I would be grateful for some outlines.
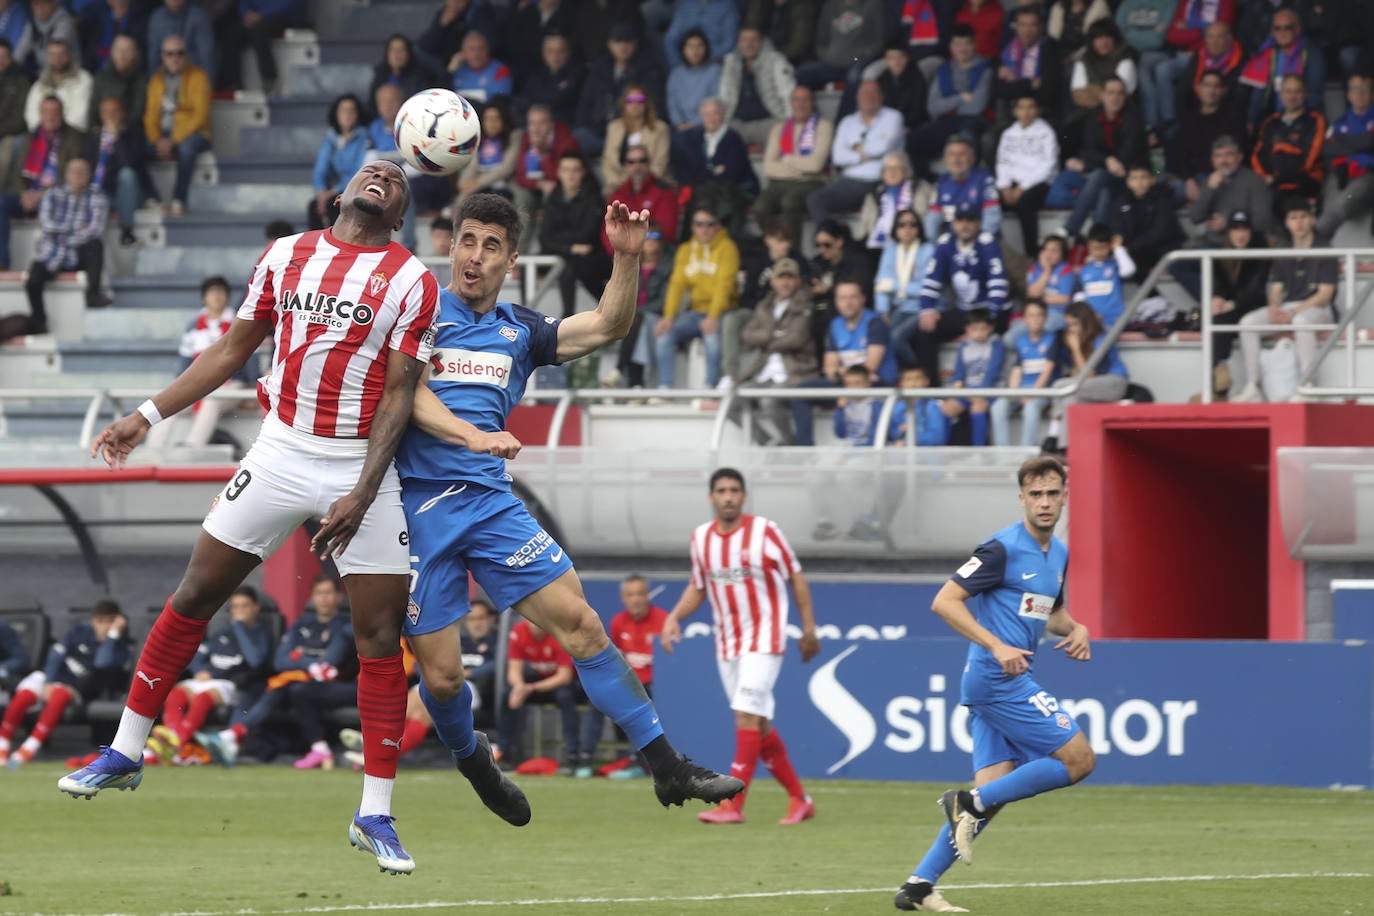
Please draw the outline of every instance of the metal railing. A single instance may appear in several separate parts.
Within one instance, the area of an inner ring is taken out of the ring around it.
[[[532,309],[537,309],[539,304],[548,293],[553,290],[565,266],[563,257],[555,255],[520,255],[516,268],[521,271],[520,281],[522,304]],[[451,260],[446,257],[426,257],[421,259],[422,263],[439,277],[451,276]]]
[[[1241,333],[1239,326],[1214,324],[1210,308],[1213,287],[1211,266],[1218,260],[1270,260],[1320,257],[1342,260],[1342,303],[1340,320],[1331,324],[1309,324],[1296,328],[1290,324],[1257,324],[1243,330],[1263,334],[1332,331],[1300,380],[1299,394],[1306,397],[1341,397],[1374,396],[1374,387],[1355,387],[1355,319],[1374,293],[1374,275],[1362,279],[1356,268],[1358,258],[1374,258],[1374,250],[1344,248],[1340,249],[1187,249],[1168,252],[1143,280],[1117,320],[1107,330],[1078,373],[1044,389],[997,387],[975,388],[934,387],[910,390],[891,388],[791,388],[742,386],[723,391],[714,389],[531,389],[523,399],[555,403],[547,438],[549,450],[557,450],[573,404],[632,402],[648,398],[666,402],[715,402],[709,448],[720,449],[731,417],[742,414],[746,422],[751,421],[751,401],[770,399],[832,401],[838,398],[883,398],[874,438],[874,450],[886,448],[893,413],[898,402],[951,397],[969,398],[1032,397],[1060,401],[1075,396],[1133,319],[1140,305],[1152,295],[1159,280],[1170,265],[1184,260],[1201,262],[1202,403],[1213,402],[1213,333]],[[77,444],[89,447],[106,402],[122,413],[126,404],[156,394],[152,389],[54,389],[0,389],[0,406],[7,400],[58,400],[89,399]],[[553,288],[564,266],[563,258],[550,255],[521,257],[525,303],[532,308]],[[1322,362],[1342,339],[1345,343],[1347,387],[1314,387],[1310,383]],[[243,389],[222,389],[208,394],[210,398],[238,400],[253,397]]]
[[[1362,283],[1356,267],[1356,259],[1374,257],[1374,250],[1349,248],[1331,249],[1192,249],[1170,251],[1150,273],[1142,284],[1138,300],[1153,287],[1166,267],[1178,261],[1197,260],[1201,262],[1200,308],[1202,343],[1202,403],[1211,403],[1214,395],[1213,386],[1214,333],[1247,333],[1270,334],[1332,331],[1322,344],[1312,363],[1301,376],[1296,393],[1304,397],[1353,397],[1374,395],[1374,387],[1355,387],[1355,358],[1356,332],[1354,320],[1374,291],[1374,276],[1365,281],[1363,293],[1357,298],[1357,287]],[[1338,322],[1305,324],[1299,328],[1291,324],[1253,324],[1243,329],[1236,325],[1216,325],[1211,314],[1211,303],[1213,292],[1213,264],[1220,260],[1294,260],[1303,258],[1340,259],[1342,266],[1340,287],[1345,299]],[[1346,388],[1318,387],[1311,384],[1324,360],[1343,336],[1346,344]],[[1135,309],[1128,308],[1119,324],[1123,326]]]

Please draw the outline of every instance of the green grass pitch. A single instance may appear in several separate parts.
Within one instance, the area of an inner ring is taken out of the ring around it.
[[[539,909],[570,914],[851,914],[892,912],[892,893],[923,854],[939,824],[938,786],[905,783],[811,782],[819,816],[802,826],[777,826],[786,799],[771,781],[756,784],[743,826],[706,826],[694,820],[701,805],[664,811],[646,781],[573,780],[565,777],[522,778],[535,813],[529,827],[513,829],[486,812],[454,770],[403,770],[394,799],[400,836],[419,865],[413,877],[382,876],[372,860],[349,847],[345,831],[361,785],[354,772],[297,772],[288,767],[151,769],[137,792],[111,792],[87,802],[57,792],[58,764],[35,764],[16,772],[0,772],[0,914],[121,914],[500,913]],[[1374,914],[1374,796],[1363,793],[1258,788],[1094,787],[1090,783],[1010,806],[978,842],[976,866],[956,865],[941,885],[948,900],[983,914],[1252,913]]]

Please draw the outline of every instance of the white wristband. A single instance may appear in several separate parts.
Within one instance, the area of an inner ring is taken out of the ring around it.
[[[154,426],[163,419],[154,402],[151,398],[143,402],[136,410],[149,422],[150,426]]]

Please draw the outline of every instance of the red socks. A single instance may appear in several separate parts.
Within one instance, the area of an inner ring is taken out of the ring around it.
[[[185,689],[174,689],[169,694],[164,704],[162,712],[162,723],[180,734],[190,701],[190,697]]]
[[[159,714],[169,693],[194,656],[206,632],[209,620],[197,620],[183,615],[172,609],[170,597],[148,636],[138,662],[126,704],[135,713],[153,720]]]
[[[424,720],[407,718],[404,724],[401,755],[410,753],[420,746],[429,732],[430,727]]]
[[[407,685],[401,653],[385,658],[359,658],[360,670],[357,683],[357,703],[364,737],[365,775],[387,779],[395,779],[404,736]]]
[[[28,690],[19,690],[12,699],[0,723],[0,738],[7,741],[11,739],[20,725],[23,721],[28,710],[38,699],[36,694]]]
[[[761,746],[761,755],[765,765],[782,785],[792,798],[805,798],[803,787],[790,762],[785,745],[775,728],[763,740]]]
[[[191,700],[189,709],[173,728],[183,742],[190,740],[196,732],[201,728],[216,705],[216,697],[211,691],[205,691],[198,694]],[[176,691],[177,694],[183,694],[183,691]]]
[[[731,774],[744,782],[746,789],[735,798],[735,806],[742,809],[747,791],[751,782],[760,755],[761,743],[759,730],[750,729],[737,729],[736,736],[737,741],[735,758],[731,766]]]
[[[46,704],[38,719],[32,732],[30,738],[37,741],[41,744],[45,743],[55,726],[59,723],[64,710],[72,698],[71,690],[62,685],[54,685],[50,691]]]

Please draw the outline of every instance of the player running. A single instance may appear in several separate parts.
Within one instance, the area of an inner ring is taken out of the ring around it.
[[[778,731],[771,724],[775,709],[773,691],[784,657],[789,608],[787,588],[790,583],[802,621],[802,634],[798,645],[804,663],[820,652],[810,589],[797,558],[775,521],[743,513],[746,493],[742,474],[733,468],[720,468],[710,476],[709,496],[716,518],[695,528],[691,541],[692,578],[664,624],[660,640],[669,654],[681,637],[680,621],[695,612],[709,595],[714,619],[719,672],[736,723],[736,751],[731,770],[748,786],[760,758],[789,794],[789,805],[780,824],[798,824],[815,816],[815,808],[796,775]],[[698,814],[698,819],[709,824],[743,823],[744,798],[724,801],[715,809]]]
[[[626,335],[634,318],[641,253],[649,215],[616,202],[607,207],[603,225],[614,252],[613,272],[596,309],[561,320],[498,299],[504,278],[515,265],[522,219],[505,197],[486,193],[467,196],[458,208],[452,254],[453,279],[442,295],[428,386],[418,390],[413,424],[396,455],[410,531],[413,586],[404,629],[421,673],[420,693],[438,734],[489,808],[517,827],[530,819],[528,803],[513,783],[493,777],[487,736],[474,731],[471,689],[464,680],[458,621],[467,613],[469,572],[499,608],[511,607],[550,634],[569,652],[589,701],[619,724],[650,764],[658,799],[665,806],[694,798],[716,802],[742,791],[742,781],[697,766],[672,748],[640,680],[608,638],[598,615],[588,604],[571,560],[513,494],[504,459],[516,456],[521,443],[503,430],[535,367],[574,360]]]
[[[348,834],[354,845],[375,855],[382,870],[409,874],[416,865],[395,836],[390,809],[405,708],[406,681],[399,643],[409,575],[406,525],[392,456],[409,421],[415,390],[430,357],[438,296],[437,280],[404,247],[389,241],[410,200],[409,184],[398,165],[375,160],[358,171],[338,198],[342,212],[332,228],[277,239],[258,260],[244,301],[230,329],[164,390],[101,432],[91,450],[116,469],[162,417],[175,415],[221,385],[243,365],[270,332],[275,336],[273,371],[259,382],[259,398],[268,411],[257,439],[233,477],[211,504],[184,577],[157,620],[140,655],[117,735],[96,761],[58,780],[58,788],[75,796],[90,798],[103,789],[135,789],[142,780],[142,748],[168,693],[197,651],[211,617],[255,567],[311,516],[324,516],[311,548],[334,559],[348,592],[359,660],[358,703],[366,754],[363,795]]]
[[[1033,679],[1030,668],[1037,644],[1046,630],[1062,639],[1053,646],[1077,661],[1091,658],[1088,628],[1072,619],[1063,604],[1063,584],[1068,557],[1066,545],[1053,534],[1066,502],[1066,470],[1056,457],[1042,455],[1025,461],[1016,474],[1025,518],[987,539],[938,593],[931,608],[957,632],[971,641],[961,687],[963,704],[969,707],[968,728],[973,738],[974,790],[947,790],[939,799],[948,821],[925,856],[895,897],[896,909],[909,911],[968,912],[947,902],[934,886],[958,856],[971,865],[973,839],[1005,804],[1079,782],[1093,772],[1095,753],[1071,716],[1060,710],[1057,699]],[[968,603],[976,595],[976,616]]]

